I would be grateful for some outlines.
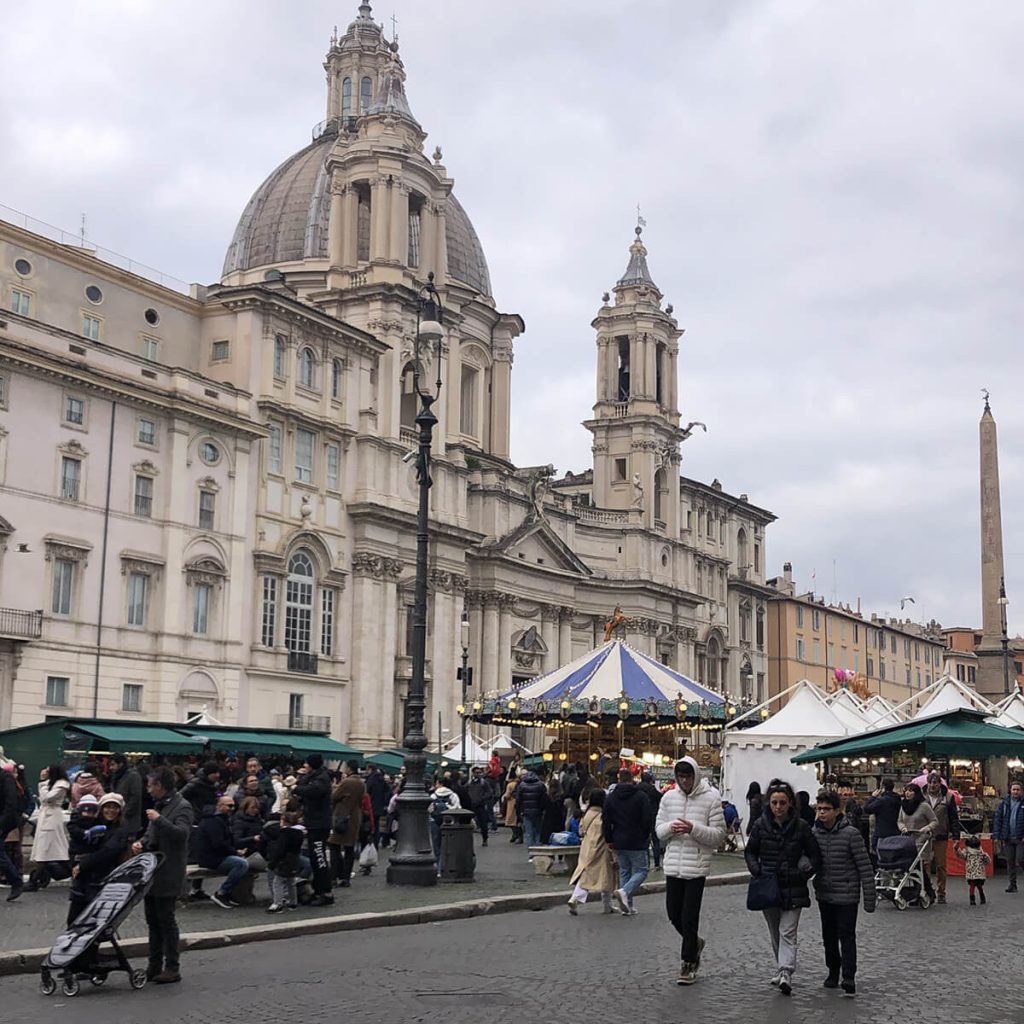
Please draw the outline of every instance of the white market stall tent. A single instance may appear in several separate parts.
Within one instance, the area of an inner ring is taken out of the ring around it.
[[[1024,727],[1024,696],[1018,691],[996,704],[998,715],[993,719],[996,724],[1009,728],[1017,728]]]
[[[749,783],[756,780],[764,791],[772,778],[780,778],[790,783],[796,791],[805,790],[814,796],[818,787],[816,768],[812,765],[793,765],[790,758],[818,745],[822,740],[842,737],[865,730],[867,726],[844,702],[837,714],[824,693],[810,681],[802,680],[788,691],[788,701],[777,712],[755,726],[744,729],[732,722],[723,732],[721,755],[723,796],[733,802],[745,820],[747,813],[745,798]]]

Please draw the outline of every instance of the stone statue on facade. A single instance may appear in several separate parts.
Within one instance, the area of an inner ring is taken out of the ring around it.
[[[642,510],[644,507],[644,489],[639,473],[634,473],[632,479],[632,485],[634,492],[634,496],[631,505],[632,508]]]

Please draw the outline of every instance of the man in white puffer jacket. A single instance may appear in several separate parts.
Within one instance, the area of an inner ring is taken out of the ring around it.
[[[681,965],[677,984],[684,985],[694,984],[705,942],[699,935],[700,910],[706,878],[711,869],[712,855],[724,840],[726,830],[720,792],[703,779],[696,761],[688,756],[678,761],[674,768],[676,787],[663,793],[654,830],[664,847],[663,866],[666,882],[666,909],[670,921],[682,938]]]

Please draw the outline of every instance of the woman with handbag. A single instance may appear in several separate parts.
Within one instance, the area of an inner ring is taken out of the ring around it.
[[[362,818],[362,800],[365,793],[365,786],[348,761],[340,765],[341,779],[334,785],[331,794],[333,808],[331,836],[327,839],[331,856],[332,874],[338,886],[349,887],[355,858],[355,845],[358,839]]]
[[[69,799],[71,784],[62,765],[53,764],[41,770],[38,791],[39,808],[32,851],[32,860],[35,866],[25,891],[33,892],[48,885],[51,879],[62,880],[69,878],[71,874],[68,840],[64,817],[63,808]]]
[[[788,997],[792,990],[792,978],[796,965],[797,937],[801,909],[811,906],[807,881],[819,868],[821,855],[817,842],[806,822],[799,816],[795,794],[789,784],[776,779],[769,786],[767,792],[767,808],[758,821],[754,822],[744,853],[751,876],[747,900],[748,909],[762,911],[768,926],[777,968],[770,982]]]

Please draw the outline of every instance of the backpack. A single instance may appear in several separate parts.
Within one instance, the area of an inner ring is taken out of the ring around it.
[[[450,809],[450,802],[449,797],[435,794],[433,806],[431,813],[433,820],[440,825],[443,815]]]

